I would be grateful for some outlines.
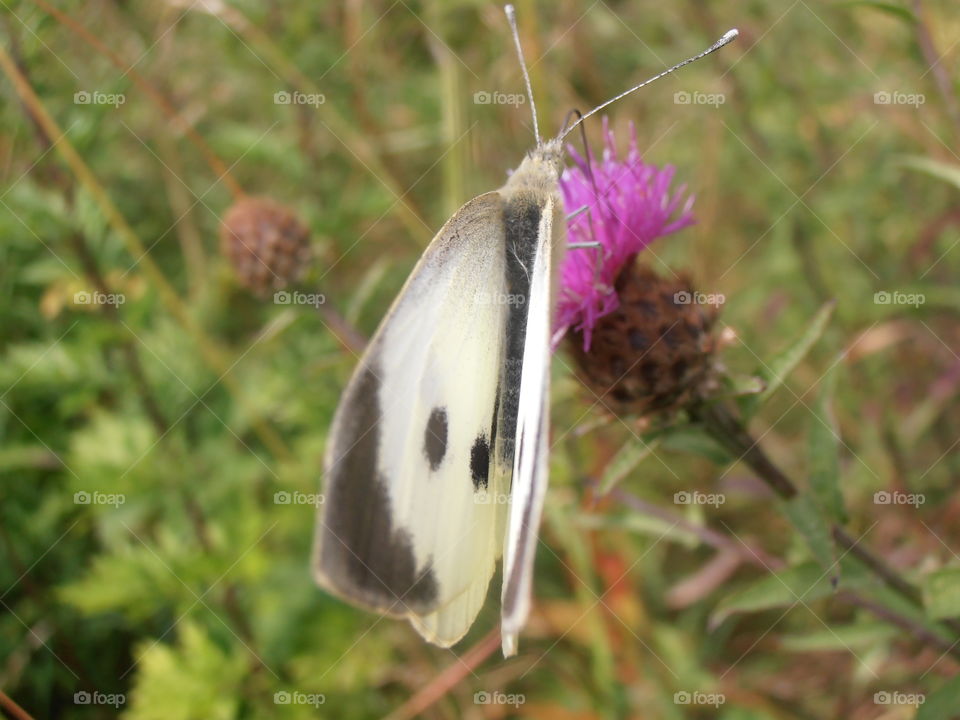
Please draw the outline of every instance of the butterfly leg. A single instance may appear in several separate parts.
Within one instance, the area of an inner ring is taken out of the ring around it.
[[[590,234],[593,239],[589,241],[576,243],[570,243],[566,246],[569,250],[576,249],[595,249],[597,253],[597,261],[594,267],[594,281],[595,285],[599,285],[600,281],[600,270],[603,258],[602,256],[603,250],[602,245],[596,238],[594,231],[593,220],[590,205],[584,205],[565,217],[567,222],[585,213],[588,215],[588,223]]]
[[[587,205],[583,205],[583,206],[574,211],[566,216],[565,222],[569,222],[573,219],[581,215],[585,212],[589,212],[591,206]]]

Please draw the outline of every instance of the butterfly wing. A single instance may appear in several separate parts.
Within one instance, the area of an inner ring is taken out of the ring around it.
[[[502,640],[504,656],[508,657],[516,653],[518,635],[526,621],[530,608],[533,565],[548,476],[549,397],[554,270],[564,250],[565,237],[556,194],[549,194],[541,204],[535,253],[529,266],[529,288],[517,410],[511,505],[504,550],[502,598]]]
[[[505,292],[503,196],[495,192],[479,196],[462,207],[439,232],[412,273],[364,353],[335,414],[325,456],[325,502],[320,508],[313,563],[317,583],[356,604],[408,619],[426,639],[447,647],[465,635],[480,609],[502,545],[506,506],[489,499],[506,496],[508,473],[491,471],[498,463],[489,450],[495,445],[506,308],[499,300]]]

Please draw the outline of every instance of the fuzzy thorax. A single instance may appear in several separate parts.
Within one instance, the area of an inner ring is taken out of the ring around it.
[[[560,139],[553,139],[537,147],[528,153],[520,165],[511,175],[505,187],[510,190],[529,189],[549,194],[557,193],[559,179],[563,166],[563,158],[562,145]]]

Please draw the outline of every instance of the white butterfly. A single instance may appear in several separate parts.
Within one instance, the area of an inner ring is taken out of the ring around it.
[[[429,245],[367,347],[341,399],[332,424],[325,460],[325,501],[319,512],[313,563],[317,583],[354,604],[408,620],[427,641],[447,647],[461,639],[471,627],[485,599],[497,559],[503,554],[502,643],[505,657],[517,653],[517,638],[529,614],[533,563],[547,479],[549,372],[556,271],[566,249],[565,219],[558,184],[562,166],[562,140],[574,127],[609,103],[723,46],[737,35],[732,30],[709,49],[597,107],[551,141],[541,141],[512,6],[506,8],[530,98],[537,144],[501,189],[471,199],[450,218]]]

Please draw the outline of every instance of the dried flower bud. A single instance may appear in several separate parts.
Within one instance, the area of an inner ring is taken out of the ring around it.
[[[257,197],[243,197],[231,206],[224,216],[221,228],[221,250],[230,262],[239,282],[256,294],[262,296],[289,286],[301,277],[310,258],[309,231],[292,210],[270,199]]]

